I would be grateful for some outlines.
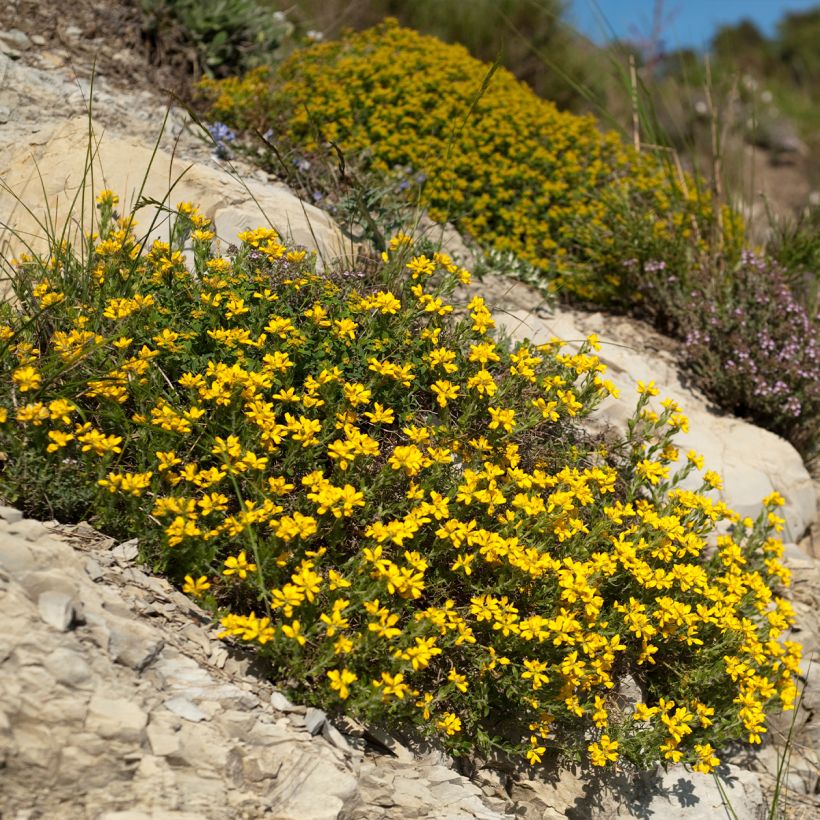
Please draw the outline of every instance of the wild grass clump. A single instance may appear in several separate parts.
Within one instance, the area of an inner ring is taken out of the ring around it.
[[[493,335],[494,319],[479,296],[458,316],[447,296],[470,275],[443,255],[420,255],[404,235],[391,241],[377,273],[336,270],[318,274],[306,250],[287,247],[269,227],[246,232],[224,253],[214,246],[213,227],[190,204],[180,203],[168,241],[146,245],[135,236],[133,216],[118,217],[115,195],[106,190],[98,197],[99,227],[78,247],[53,239],[49,255],[22,258],[12,267],[16,300],[0,330],[0,486],[5,497],[35,515],[88,516],[107,532],[140,538],[142,554],[218,615],[226,638],[257,648],[278,682],[301,700],[391,725],[413,723],[457,753],[503,749],[539,763],[548,750],[597,766],[684,761],[705,772],[719,764],[716,750],[733,738],[760,743],[767,712],[794,706],[800,646],[786,638],[794,615],[778,589],[790,579],[780,561],[778,494],[767,497],[758,520],[743,519],[709,496],[721,478],[707,470],[697,492],[680,484],[704,465],[696,452],[682,458],[672,438],[689,423],[673,400],[657,401],[653,384],[643,385],[626,437],[606,447],[584,435],[581,420],[612,390],[591,336],[577,353],[563,351],[561,342],[506,344]]]
[[[613,132],[601,133],[594,119],[560,112],[507,72],[472,58],[463,47],[444,43],[387,21],[375,28],[297,52],[274,72],[264,69],[236,78],[202,84],[210,100],[210,116],[246,132],[269,133],[278,150],[304,163],[326,155],[330,143],[365,170],[389,176],[398,168],[425,175],[417,199],[437,222],[451,221],[483,246],[511,252],[542,269],[557,287],[582,298],[611,299],[619,292],[620,282],[578,273],[591,262],[576,225],[606,233],[613,215],[603,195],[613,190],[640,204],[658,239],[696,234],[706,240],[715,216],[709,193],[679,184],[659,157],[637,153]]]

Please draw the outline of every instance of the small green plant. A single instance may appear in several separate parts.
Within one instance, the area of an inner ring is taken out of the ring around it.
[[[285,14],[258,0],[138,0],[143,16],[143,27],[148,38],[153,41],[157,52],[177,51],[194,53],[193,66],[195,76],[224,76],[273,62],[285,56],[294,33],[294,27]]]
[[[414,725],[460,755],[475,748],[519,753],[535,766],[550,748],[566,758],[604,767],[620,760],[645,768],[659,761],[686,761],[705,773],[719,764],[716,750],[733,738],[761,742],[767,712],[793,706],[801,647],[786,638],[794,613],[778,591],[790,576],[779,561],[780,495],[768,496],[757,520],[744,519],[708,495],[722,480],[706,470],[697,492],[680,484],[704,466],[698,453],[680,454],[673,437],[689,423],[674,401],[655,402],[657,388],[643,383],[626,436],[605,446],[584,433],[582,421],[614,388],[605,378],[594,335],[575,353],[560,343],[508,345],[493,335],[494,319],[478,295],[458,319],[448,296],[470,276],[442,253],[422,254],[407,235],[392,238],[375,270],[316,270],[307,250],[287,247],[270,227],[248,231],[224,255],[215,247],[213,227],[189,202],[177,205],[167,241],[148,243],[133,234],[134,214],[118,215],[116,194],[105,190],[97,196],[98,226],[75,245],[51,235],[48,254],[22,256],[10,266],[16,301],[0,330],[0,486],[5,497],[35,515],[51,510],[68,485],[78,489],[65,514],[87,516],[108,533],[139,535],[143,556],[216,613],[226,638],[257,648],[278,681],[304,701],[392,725]],[[641,688],[641,702],[626,702],[618,688],[627,675]]]
[[[820,207],[814,205],[793,219],[773,219],[772,234],[766,246],[767,253],[778,263],[792,291],[810,317],[820,316]]]

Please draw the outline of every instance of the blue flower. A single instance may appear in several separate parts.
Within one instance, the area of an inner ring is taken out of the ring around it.
[[[217,143],[233,142],[236,138],[235,132],[222,122],[216,122],[208,126],[208,130],[213,140]]]

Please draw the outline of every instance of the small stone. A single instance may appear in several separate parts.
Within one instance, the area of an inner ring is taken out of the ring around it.
[[[187,624],[180,632],[184,636],[207,656],[210,655],[211,647],[211,643],[205,631],[196,625],[192,624]]]
[[[22,512],[15,508],[8,506],[0,505],[0,518],[1,518],[8,523],[15,523],[20,521],[24,518]]]
[[[56,69],[62,67],[65,63],[65,57],[53,51],[43,51],[38,54],[38,61],[39,65],[47,69]]]
[[[232,737],[243,738],[247,736],[258,719],[256,714],[240,710],[229,709],[227,710],[220,710],[216,715],[219,724],[223,726],[227,734]]]
[[[63,648],[57,648],[43,660],[43,664],[47,671],[59,682],[69,686],[76,687],[86,682],[91,676],[92,670],[80,654],[69,649]]]
[[[117,545],[111,551],[118,564],[125,566],[134,561],[138,555],[138,539],[134,538]]]
[[[224,646],[218,645],[213,647],[209,660],[210,664],[220,669],[223,668],[228,658],[228,653]]]
[[[98,562],[92,558],[87,558],[84,564],[84,567],[87,574],[92,581],[99,581],[103,576],[103,572],[102,568]]]
[[[31,47],[31,40],[23,31],[16,29],[11,29],[7,31],[0,31],[0,50],[10,54],[9,50],[25,51]]]
[[[322,730],[327,718],[326,714],[323,710],[312,707],[308,707],[304,717],[304,725],[312,735],[316,735]]]
[[[164,641],[156,636],[152,629],[137,623],[121,623],[117,622],[113,624],[109,623],[110,635],[108,650],[115,661],[140,673],[156,660],[164,646]]]
[[[250,666],[250,662],[248,658],[238,658],[229,656],[226,660],[223,668],[225,672],[233,677],[242,677],[247,673]]]
[[[8,123],[10,116],[11,112],[9,106],[0,106],[0,124],[4,124]]]
[[[33,44],[38,46],[42,46],[46,44],[46,40],[44,36],[37,34],[31,35],[30,39]]]
[[[38,610],[42,619],[49,625],[62,632],[67,631],[79,618],[81,607],[74,597],[63,592],[55,590],[49,590],[40,594],[38,601]]]
[[[165,708],[182,718],[192,722],[199,722],[207,718],[206,714],[195,704],[186,698],[178,696],[166,700],[164,704]]]
[[[151,748],[153,754],[162,757],[176,755],[180,749],[180,741],[178,733],[169,725],[156,724],[152,721],[147,727],[146,732]]]
[[[94,695],[89,703],[86,729],[105,738],[115,738],[128,742],[139,741],[148,721],[148,716],[136,702],[120,698],[108,698],[99,694]]]
[[[274,691],[271,695],[270,702],[274,709],[286,713],[294,712],[297,708],[288,699],[285,695],[278,691]]]
[[[353,750],[339,730],[334,727],[327,719],[322,726],[322,735],[330,744],[346,753],[352,753]]]
[[[79,38],[83,36],[83,31],[80,27],[73,25],[68,25],[64,30],[66,37],[71,38]]]

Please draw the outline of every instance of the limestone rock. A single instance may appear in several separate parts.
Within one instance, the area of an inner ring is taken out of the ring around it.
[[[309,707],[306,712],[304,718],[304,722],[305,728],[309,731],[311,735],[315,735],[319,733],[324,725],[327,717],[325,711],[313,707]]]
[[[250,180],[241,183],[222,171],[161,151],[151,160],[151,147],[144,142],[108,133],[98,125],[95,129],[100,140],[95,156],[95,176],[120,195],[121,210],[137,204],[136,195],[141,191],[141,203],[163,202],[165,208],[187,200],[198,205],[203,213],[214,221],[217,235],[226,246],[236,241],[239,233],[248,229],[270,224],[287,240],[317,252],[320,264],[328,264],[338,258],[349,257],[353,251],[329,216],[314,206],[301,202],[286,186]],[[92,190],[82,191],[88,134],[88,120],[78,116],[59,127],[45,145],[23,150],[0,161],[0,176],[6,184],[0,195],[0,220],[30,240],[42,233],[33,218],[8,191],[12,191],[41,218],[45,199],[52,213],[65,214],[71,199],[81,190],[85,200],[85,213],[95,213]],[[139,224],[150,229],[149,239],[167,238],[168,219],[155,204],[143,204],[137,214]],[[165,199],[169,180],[183,175],[174,190],[169,204]],[[19,250],[12,237],[7,253],[13,255]],[[42,249],[42,241],[34,240],[34,250]]]
[[[92,675],[92,670],[80,653],[70,649],[58,647],[45,657],[43,663],[46,670],[60,683],[74,687],[79,687],[88,682]]]
[[[188,721],[197,722],[202,721],[206,719],[207,715],[191,701],[185,698],[177,696],[168,700],[164,703],[165,708]]]
[[[109,739],[118,739],[126,741],[138,739],[147,724],[147,715],[136,702],[122,698],[110,698],[98,693],[92,697],[89,706],[89,711],[86,725],[87,729]]]
[[[11,29],[4,31],[0,31],[0,51],[4,51],[7,53],[12,53],[26,51],[31,47],[32,41],[26,33],[18,29]]]
[[[163,647],[164,643],[153,631],[138,623],[129,622],[122,618],[112,618],[108,620],[109,638],[108,650],[114,660],[135,670],[141,672],[157,658]]]
[[[38,608],[40,615],[44,621],[54,628],[62,632],[68,630],[77,618],[81,610],[80,605],[73,596],[62,591],[48,590],[40,594],[38,601]]]

